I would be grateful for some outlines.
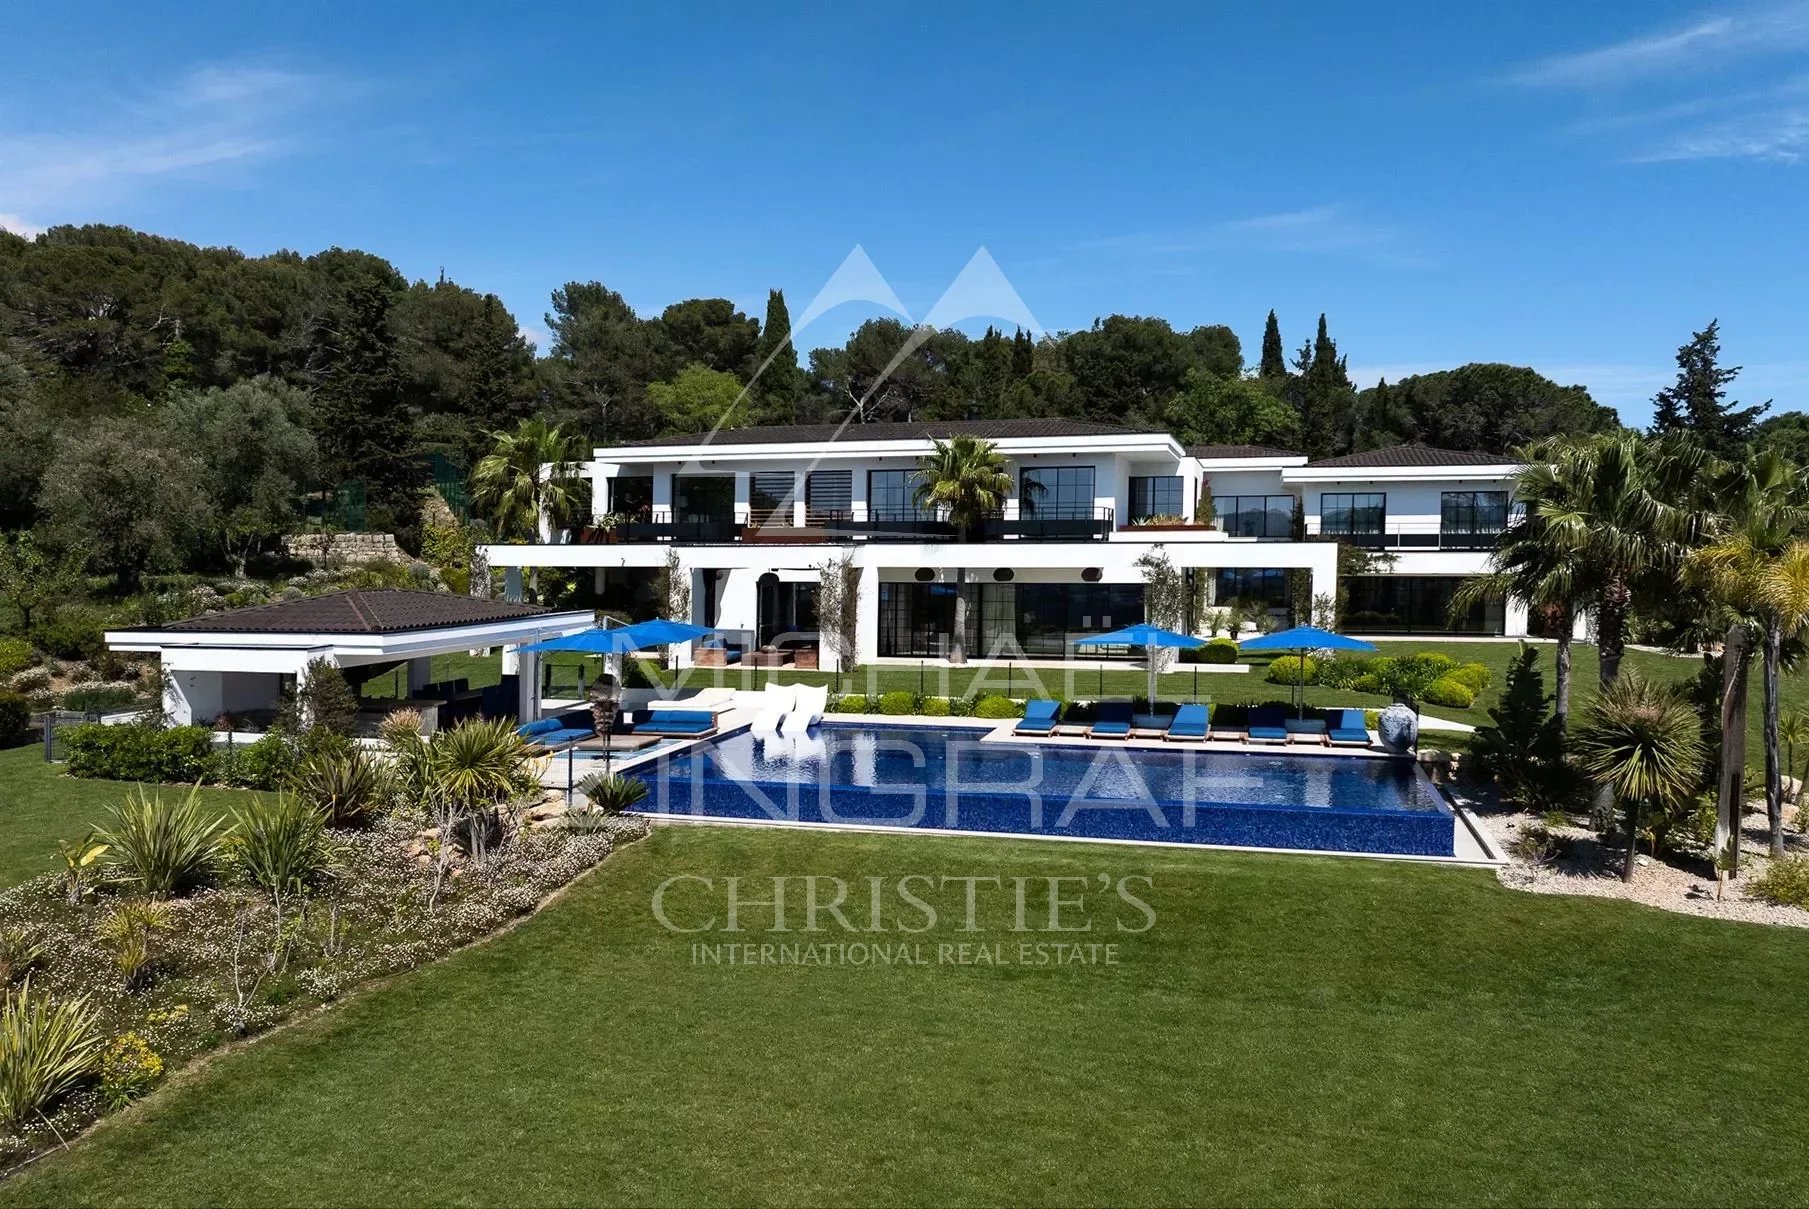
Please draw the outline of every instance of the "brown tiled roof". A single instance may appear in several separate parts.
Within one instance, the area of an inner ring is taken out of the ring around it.
[[[1140,435],[1146,434],[1169,435],[1154,430],[1056,418],[904,422],[766,426],[723,429],[715,432],[662,437],[624,443],[626,447],[798,443],[816,444],[948,438],[957,435],[967,435],[990,440],[1054,437]]]
[[[1217,444],[1189,446],[1185,451],[1192,457],[1209,460],[1216,459],[1294,457],[1301,456],[1300,452],[1262,445],[1246,444]]]
[[[167,631],[238,633],[317,633],[382,634],[471,625],[529,617],[551,612],[540,606],[482,599],[454,594],[402,589],[355,589],[324,595],[242,608],[194,617],[161,627]]]
[[[1314,461],[1309,466],[1334,468],[1429,467],[1479,465],[1518,465],[1518,460],[1511,455],[1441,449],[1419,444],[1404,444],[1391,447]]]

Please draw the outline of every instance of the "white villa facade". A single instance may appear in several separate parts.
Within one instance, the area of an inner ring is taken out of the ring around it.
[[[592,522],[533,545],[489,545],[485,553],[518,590],[523,568],[588,572],[600,605],[643,615],[667,612],[650,590],[672,557],[690,586],[691,621],[725,631],[731,661],[776,648],[808,651],[832,668],[835,653],[816,640],[816,600],[823,567],[847,558],[859,572],[856,660],[940,658],[948,648],[957,591],[967,596],[967,652],[973,658],[1072,659],[1076,639],[1143,620],[1143,575],[1136,560],[1157,546],[1197,584],[1197,597],[1211,607],[1309,611],[1297,595],[1337,598],[1340,542],[1372,553],[1366,573],[1347,579],[1343,625],[1355,634],[1525,634],[1525,608],[1498,601],[1451,625],[1445,608],[1455,584],[1483,570],[1494,539],[1511,515],[1512,464],[1490,457],[1407,446],[1316,462],[1288,451],[1250,446],[1183,447],[1168,433],[1054,419],[755,428],[597,449],[582,469],[592,488]],[[935,440],[965,433],[990,441],[1007,460],[1014,490],[999,516],[965,537],[914,501],[915,471]]]

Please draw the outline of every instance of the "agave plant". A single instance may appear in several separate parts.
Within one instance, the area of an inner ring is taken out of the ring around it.
[[[297,796],[281,795],[269,800],[254,796],[248,804],[234,809],[234,829],[227,842],[228,857],[236,872],[270,896],[276,911],[279,931],[285,902],[311,888],[328,875],[336,857],[324,810]]]
[[[161,793],[148,794],[141,786],[112,811],[112,827],[98,836],[105,843],[109,862],[122,879],[133,883],[147,896],[165,898],[183,893],[210,882],[216,874],[227,821],[204,805],[197,786],[181,798],[166,800]]]
[[[1670,686],[1654,684],[1629,671],[1601,692],[1588,709],[1575,745],[1581,764],[1596,783],[1612,791],[1626,809],[1627,850],[1621,877],[1631,882],[1635,868],[1635,848],[1645,809],[1671,805],[1696,791],[1705,757],[1700,719],[1693,708]]]
[[[15,1132],[96,1070],[105,1045],[98,1028],[98,1013],[88,1005],[85,995],[53,1003],[48,997],[33,994],[28,981],[15,991],[6,991],[0,1002],[0,1124]]]
[[[125,986],[129,990],[142,985],[146,981],[157,958],[155,935],[173,927],[173,915],[167,902],[149,899],[138,899],[120,903],[96,929],[96,936],[112,954]]]
[[[364,828],[382,808],[387,791],[386,770],[372,758],[356,750],[343,753],[319,753],[304,761],[294,775],[292,783],[296,797],[320,812],[331,826],[345,828]]]
[[[576,785],[576,789],[590,802],[591,812],[605,816],[613,816],[634,808],[648,796],[649,790],[645,780],[606,772],[597,772],[586,777]]]

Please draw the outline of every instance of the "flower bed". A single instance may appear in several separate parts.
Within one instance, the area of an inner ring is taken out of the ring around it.
[[[12,1162],[58,1142],[154,1086],[165,1072],[228,1041],[258,1033],[367,981],[402,972],[445,955],[535,910],[549,895],[601,861],[618,844],[640,838],[647,830],[641,820],[593,813],[567,820],[562,806],[528,801],[502,811],[494,832],[470,855],[452,832],[404,809],[380,818],[368,830],[324,832],[332,851],[330,871],[315,884],[286,896],[256,887],[223,856],[213,883],[178,898],[145,898],[129,878],[100,879],[107,855],[96,855],[77,876],[49,875],[0,894],[0,972],[7,1014],[66,1013],[81,1022],[85,1043],[77,1073],[29,1111],[11,1108],[0,1092],[0,1162]],[[0,1031],[0,1074],[14,1074],[30,1066],[32,1047]],[[251,824],[239,817],[223,836],[245,835]],[[73,868],[84,845],[64,849]],[[108,836],[86,843],[90,852]]]

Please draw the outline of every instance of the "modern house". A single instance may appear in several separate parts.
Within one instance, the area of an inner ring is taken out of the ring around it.
[[[581,468],[593,491],[590,522],[532,545],[492,545],[485,552],[518,592],[524,568],[588,572],[601,605],[643,615],[666,611],[653,585],[672,568],[689,584],[690,621],[726,631],[729,660],[771,661],[776,647],[833,665],[833,650],[818,649],[816,607],[824,567],[847,560],[859,577],[856,660],[942,657],[950,644],[957,592],[966,596],[966,651],[974,658],[1071,659],[1076,639],[1143,620],[1144,576],[1137,559],[1156,548],[1189,577],[1197,613],[1236,602],[1245,612],[1309,612],[1312,600],[1338,598],[1340,544],[1371,555],[1363,572],[1349,577],[1342,624],[1358,633],[1525,634],[1526,610],[1498,601],[1452,623],[1444,608],[1457,582],[1482,570],[1495,536],[1509,520],[1512,465],[1492,457],[1406,446],[1315,462],[1290,451],[1252,446],[1183,446],[1166,432],[1056,419],[752,427],[602,448]],[[915,499],[919,463],[939,440],[964,433],[991,442],[1007,461],[1014,489],[997,516],[966,535]]]

